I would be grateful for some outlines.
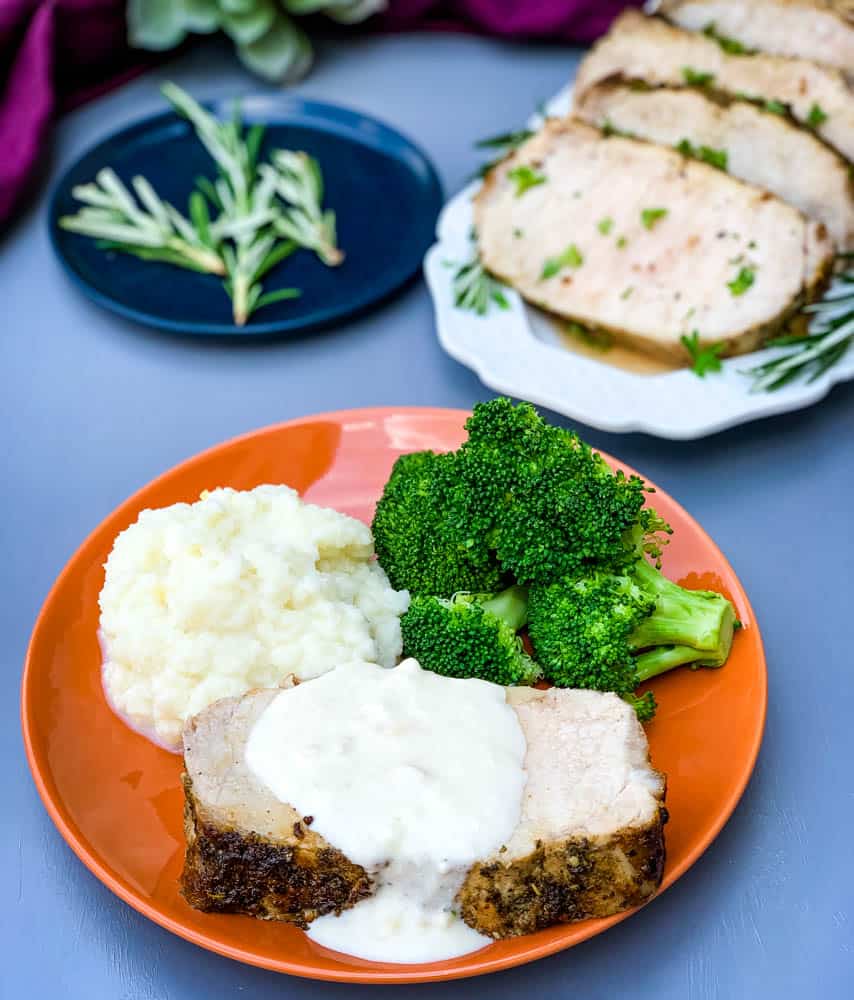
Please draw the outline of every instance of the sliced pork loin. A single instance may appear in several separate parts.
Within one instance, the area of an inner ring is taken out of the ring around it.
[[[315,917],[347,908],[371,893],[371,882],[365,870],[351,861],[311,829],[310,820],[279,800],[250,773],[245,761],[245,745],[255,722],[279,691],[263,689],[238,698],[220,700],[187,722],[184,733],[184,773],[186,856],[180,887],[189,905],[205,911],[238,912],[265,919],[286,920],[304,928]]]
[[[499,938],[529,933],[560,922],[610,915],[648,900],[661,882],[664,859],[664,778],[650,767],[647,740],[633,709],[615,695],[591,691],[508,689],[507,695],[518,716],[527,740],[525,765],[528,777],[523,799],[521,822],[510,840],[495,855],[472,867],[457,897],[461,915],[468,924],[483,933]]]
[[[490,172],[474,204],[480,254],[486,267],[536,305],[591,328],[607,331],[624,343],[681,364],[689,357],[680,339],[696,330],[701,344],[723,343],[726,355],[751,351],[780,329],[797,310],[820,289],[832,266],[833,246],[824,229],[778,198],[667,148],[618,136],[607,136],[581,121],[550,119],[540,131]],[[518,181],[528,168],[544,181],[523,190]]]
[[[494,857],[484,859],[469,870],[456,902],[468,925],[495,938],[525,933],[556,923],[611,914],[649,899],[661,882],[664,859],[664,778],[650,766],[646,738],[632,708],[614,695],[589,691],[508,689],[508,700],[518,714],[527,744],[525,763],[527,779],[519,825],[510,840]],[[347,909],[372,892],[371,876],[312,830],[311,821],[277,799],[252,776],[245,763],[245,747],[253,725],[277,691],[260,691],[215,703],[189,722],[185,732],[185,818],[187,850],[181,888],[189,904],[203,910],[244,913],[260,918],[290,921],[304,927],[318,915]]]
[[[795,59],[766,54],[732,55],[725,52],[716,41],[701,34],[688,32],[657,18],[646,17],[635,11],[626,11],[616,20],[609,33],[596,44],[582,62],[575,83],[576,99],[582,99],[589,88],[610,77],[619,76],[642,80],[653,85],[681,86],[701,83],[709,89],[778,103],[785,106],[798,121],[815,126],[816,132],[850,161],[854,161],[854,93],[839,70],[803,59]]]
[[[575,111],[583,119],[600,128],[607,125],[616,130],[663,145],[679,147],[713,160],[731,175],[768,190],[825,225],[839,250],[854,249],[854,181],[848,162],[810,131],[799,127],[791,119],[742,100],[720,100],[698,89],[638,86],[638,82],[612,78],[587,90]]]
[[[653,8],[674,24],[691,31],[706,31],[722,39],[736,42],[745,48],[786,56],[800,57],[833,65],[854,78],[854,8],[849,0],[663,0]]]

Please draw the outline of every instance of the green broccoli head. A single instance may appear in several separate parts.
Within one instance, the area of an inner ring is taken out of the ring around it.
[[[377,556],[393,587],[408,590],[413,594],[438,595],[448,597],[461,590],[494,591],[502,586],[502,573],[492,553],[483,546],[466,545],[465,539],[454,536],[444,498],[445,483],[454,481],[453,454],[435,454],[429,450],[402,455],[398,458],[376,508],[372,526]]]
[[[513,405],[508,399],[500,398],[476,406],[467,424],[468,439],[456,453],[457,490],[452,491],[455,529],[460,534],[462,524],[469,527],[467,542],[477,548],[494,547],[500,566],[520,583],[548,584],[592,562],[615,570],[634,560],[638,550],[656,552],[658,533],[671,530],[653,510],[644,507],[648,489],[639,477],[611,471],[601,456],[570,431],[546,424],[530,404]]]
[[[721,667],[728,657],[736,621],[732,605],[724,596],[712,592],[687,590],[666,579],[642,557],[629,567],[617,575],[601,570],[586,570],[551,585],[531,588],[529,603],[529,632],[534,651],[547,679],[556,685],[607,690],[629,698],[640,683],[680,665]],[[640,717],[648,720],[655,709],[652,696],[631,697]]]
[[[429,596],[415,596],[401,620],[404,656],[416,658],[424,668],[446,676],[481,679],[505,686],[532,684],[541,677],[541,670],[525,651],[517,632],[525,622],[527,611],[527,598],[524,588],[515,586],[495,596],[479,594],[457,594],[450,600]]]
[[[622,696],[625,701],[633,707],[638,717],[639,721],[643,723],[651,721],[655,715],[657,709],[657,705],[652,691],[647,691],[643,695],[627,694]]]
[[[529,600],[529,633],[534,650],[547,678],[557,686],[596,689],[624,695],[632,693],[639,684],[631,638],[636,627],[654,611],[655,600],[625,576],[615,576],[606,572],[594,571],[587,574],[568,578],[545,587],[532,587]]]

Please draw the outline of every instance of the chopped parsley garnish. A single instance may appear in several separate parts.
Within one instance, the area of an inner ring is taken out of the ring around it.
[[[755,273],[753,269],[749,267],[741,267],[735,278],[731,281],[727,282],[727,286],[734,297],[741,296],[754,284],[755,278]]]
[[[819,128],[829,117],[827,114],[818,103],[813,103],[811,107],[806,120],[808,125],[813,128]]]
[[[613,219],[610,217],[603,217],[597,224],[597,228],[600,234],[604,235],[608,235],[611,231],[613,227]]]
[[[627,246],[628,242],[627,238],[624,236],[620,236],[616,242],[616,247],[619,249],[623,249]]]
[[[668,212],[667,208],[648,208],[641,211],[641,222],[645,229],[652,230],[657,223],[662,219],[667,216]]]
[[[704,27],[703,34],[716,42],[723,51],[731,55],[748,55],[755,54],[757,50],[745,46],[736,39],[723,35],[717,32],[715,23],[711,22]]]
[[[684,66],[682,70],[683,79],[687,85],[692,86],[705,87],[711,85],[715,79],[715,74],[711,72],[697,70],[689,66]]]
[[[520,228],[513,228],[513,234],[514,238],[522,238],[524,235],[524,231]]]
[[[684,335],[679,339],[692,358],[691,370],[702,379],[707,373],[720,371],[722,367],[720,357],[725,345],[724,343],[713,343],[704,347],[700,343],[698,331],[694,330],[690,336]]]
[[[785,116],[788,114],[788,109],[785,104],[777,100],[772,99],[764,101],[762,107],[767,111],[774,114]]]
[[[567,320],[564,325],[564,332],[584,344],[598,351],[605,352],[613,346],[613,337],[609,332],[600,330],[592,330],[572,320]]]
[[[620,296],[621,300],[626,300],[632,295],[635,286],[629,286],[624,289]]]
[[[555,257],[549,258],[545,261],[542,270],[540,280],[546,280],[553,277],[566,267],[575,268],[581,267],[584,259],[582,254],[575,244],[570,244],[561,254]]]
[[[706,145],[695,146],[687,139],[682,139],[676,146],[677,151],[687,157],[699,160],[723,171],[727,171],[728,163],[728,154],[726,150],[713,148]]]
[[[522,196],[529,189],[544,183],[546,180],[546,176],[538,172],[530,166],[523,164],[510,170],[507,175],[509,179],[515,183],[516,187],[515,194],[517,198]]]
[[[755,240],[751,240],[747,245],[748,249],[756,249],[758,244],[757,244]]]

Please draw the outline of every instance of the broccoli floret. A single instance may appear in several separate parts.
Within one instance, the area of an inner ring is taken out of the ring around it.
[[[525,651],[517,633],[527,619],[527,594],[523,587],[513,586],[495,596],[480,594],[457,594],[450,600],[428,596],[415,596],[401,620],[404,656],[416,658],[424,668],[443,675],[464,678],[477,678],[506,686],[532,684],[541,677],[541,670]]]
[[[632,701],[642,719],[651,718],[655,709],[654,700],[646,694],[639,700],[633,693],[640,683],[682,664],[693,668],[722,666],[729,655],[736,620],[732,604],[719,593],[687,590],[670,581],[644,559],[639,557],[632,566],[617,575],[601,570],[585,571],[548,586],[531,588],[529,604],[529,632],[534,651],[547,679],[556,685],[612,691]]]
[[[483,546],[468,546],[453,536],[443,497],[445,483],[456,479],[453,471],[454,455],[423,451],[403,455],[396,461],[375,512],[372,527],[378,558],[394,589],[408,589],[413,595],[423,594],[449,597],[458,591],[497,591],[503,584],[503,575],[492,553]]]
[[[499,398],[476,406],[466,426],[469,438],[456,453],[457,488],[448,492],[454,528],[461,543],[477,549],[494,546],[500,566],[520,583],[547,584],[592,563],[616,570],[634,560],[638,549],[659,555],[658,533],[671,531],[653,509],[643,507],[649,490],[639,477],[611,471],[603,459],[573,432],[546,424],[529,403],[514,406],[507,398]]]

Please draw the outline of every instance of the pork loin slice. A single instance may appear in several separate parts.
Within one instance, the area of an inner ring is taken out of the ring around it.
[[[368,873],[312,830],[308,819],[280,801],[252,775],[245,762],[245,745],[255,722],[279,691],[262,689],[238,698],[222,699],[188,721],[184,731],[184,772],[186,856],[180,891],[190,905],[201,910],[243,913],[264,919],[285,920],[305,928],[315,917],[347,908],[372,892]]]
[[[741,100],[724,101],[694,88],[639,87],[636,81],[613,79],[589,88],[576,108],[577,115],[597,127],[610,126],[619,131],[660,144],[675,147],[687,141],[696,153],[703,147],[726,156],[725,168],[731,175],[768,190],[825,225],[838,249],[854,249],[854,182],[848,162],[812,132],[799,127],[790,119]]]
[[[615,75],[642,80],[654,85],[684,86],[688,83],[703,81],[710,89],[778,102],[786,106],[798,121],[808,124],[816,121],[815,107],[826,117],[816,127],[817,133],[849,160],[854,161],[854,94],[839,69],[805,60],[765,54],[731,55],[724,52],[717,42],[703,35],[685,31],[658,18],[650,18],[630,9],[618,17],[608,34],[599,41],[581,63],[575,83],[576,98],[580,100],[591,86]]]
[[[664,0],[656,6],[656,11],[678,26],[691,31],[704,31],[711,25],[718,36],[738,42],[746,48],[787,56],[800,57],[833,65],[854,78],[854,6],[841,0],[722,0]]]
[[[633,139],[606,135],[579,120],[554,120],[491,171],[475,201],[475,220],[481,256],[486,267],[534,304],[593,329],[609,331],[619,341],[676,363],[686,363],[689,355],[679,338],[696,330],[701,344],[723,343],[725,355],[751,351],[779,329],[822,284],[832,265],[833,247],[823,227],[769,193],[743,183],[702,162],[690,160],[672,150]],[[519,193],[517,168],[530,167],[546,180]]]
[[[457,901],[466,922],[494,938],[526,933],[553,923],[607,915],[644,902],[660,885],[664,860],[664,778],[649,765],[647,742],[633,710],[615,695],[589,691],[508,689],[508,700],[517,712],[527,743],[525,764],[528,775],[519,826],[501,852],[471,867]],[[290,921],[304,927],[318,915],[347,909],[373,891],[369,875],[311,829],[310,822],[259,784],[245,765],[245,746],[255,721],[278,692],[257,690],[241,698],[220,700],[189,721],[185,731],[185,830],[188,843],[181,889],[189,904],[202,910],[244,913],[260,918]]]
[[[484,934],[499,938],[529,933],[557,923],[610,915],[648,900],[660,884],[664,864],[665,778],[650,767],[646,737],[633,709],[614,694],[577,690],[509,688],[508,700],[517,713],[527,741],[525,762],[528,778],[523,798],[521,822],[509,841],[492,857],[472,867],[457,898],[464,921]]]

